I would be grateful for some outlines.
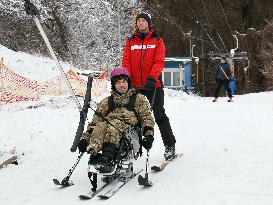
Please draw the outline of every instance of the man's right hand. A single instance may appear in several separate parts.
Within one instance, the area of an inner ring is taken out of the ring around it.
[[[150,150],[152,147],[152,146],[154,139],[151,135],[147,135],[149,136],[145,136],[144,139],[143,138],[141,145],[142,143],[142,145],[146,150]]]
[[[78,147],[79,151],[82,152],[86,152],[87,150],[88,143],[87,142],[85,139],[81,139],[79,142]]]
[[[144,86],[146,91],[153,91],[155,88],[155,83],[156,83],[155,79],[151,78],[153,77],[148,77],[147,81],[145,85],[146,86]]]

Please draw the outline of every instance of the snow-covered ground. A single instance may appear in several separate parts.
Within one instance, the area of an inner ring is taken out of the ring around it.
[[[165,107],[177,139],[177,152],[183,152],[184,156],[166,168],[163,173],[150,174],[150,178],[154,183],[153,187],[144,189],[138,185],[136,178],[119,191],[115,196],[107,201],[101,201],[95,198],[88,202],[78,200],[78,195],[89,191],[90,183],[87,174],[87,165],[88,155],[84,156],[71,178],[75,185],[65,189],[60,189],[53,184],[52,178],[63,179],[78,157],[78,153],[71,153],[70,150],[78,124],[79,116],[76,105],[70,96],[45,96],[38,101],[8,104],[0,106],[0,164],[5,156],[14,154],[18,155],[18,165],[13,165],[0,169],[0,205],[21,205],[92,204],[111,204],[128,205],[150,204],[221,205],[273,205],[273,199],[273,103],[273,92],[256,93],[245,95],[235,96],[235,103],[228,103],[226,98],[219,98],[218,103],[212,103],[212,98],[203,98],[191,96],[179,91],[166,90]],[[16,53],[0,46],[0,54],[12,69],[21,74],[35,80],[46,80],[59,75],[52,60],[21,53]],[[164,149],[158,129],[156,128],[154,145],[150,155],[150,165],[157,164],[163,161],[163,153]],[[144,168],[145,162],[145,156],[135,162],[135,168]]]

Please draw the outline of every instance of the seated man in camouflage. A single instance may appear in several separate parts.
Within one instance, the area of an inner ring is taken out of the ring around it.
[[[129,126],[134,128],[135,127],[140,126],[144,138],[141,143],[144,148],[148,150],[152,147],[154,132],[154,121],[150,109],[150,105],[146,97],[136,91],[135,89],[131,88],[131,81],[129,72],[124,67],[118,67],[111,71],[111,83],[112,89],[111,96],[104,99],[100,102],[91,122],[88,124],[87,131],[83,133],[82,139],[80,141],[78,147],[80,152],[88,151],[94,158],[102,150],[101,156],[96,159],[96,163],[105,167],[112,166],[112,162],[115,158],[120,141],[123,135],[124,135],[128,132]],[[133,101],[134,109],[129,108]]]

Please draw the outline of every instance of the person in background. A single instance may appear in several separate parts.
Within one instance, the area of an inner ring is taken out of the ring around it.
[[[220,63],[216,68],[215,70],[216,88],[215,90],[213,102],[216,102],[218,98],[219,92],[223,84],[228,94],[229,99],[228,102],[233,102],[230,86],[229,88],[229,80],[232,75],[231,74],[231,70],[230,66],[227,62],[226,58],[221,56]]]

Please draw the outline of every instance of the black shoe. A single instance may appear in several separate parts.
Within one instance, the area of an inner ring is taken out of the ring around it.
[[[175,145],[171,146],[165,146],[165,150],[164,155],[165,160],[168,161],[174,159],[176,155],[175,152]]]
[[[89,164],[92,165],[96,165],[97,164],[100,157],[101,157],[101,153],[96,154],[98,155],[92,155],[91,153],[89,160]]]
[[[115,144],[109,142],[105,142],[102,147],[102,154],[101,156],[97,161],[96,169],[102,173],[109,173],[114,171],[115,167],[114,162],[116,157],[117,149],[116,151],[117,147]]]
[[[233,102],[233,100],[231,99],[229,99],[228,102]]]
[[[216,102],[217,100],[218,99],[213,99],[214,100],[211,102]]]
[[[96,168],[99,172],[104,173],[109,173],[113,171],[114,171],[115,166],[114,165],[113,160],[110,158],[101,156],[101,157],[97,159],[96,164]]]

